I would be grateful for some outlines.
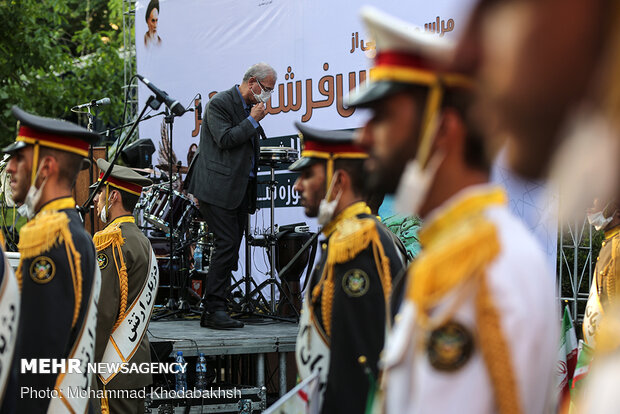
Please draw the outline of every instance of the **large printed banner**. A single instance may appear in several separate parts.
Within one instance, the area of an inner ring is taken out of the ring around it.
[[[159,10],[153,11],[152,1],[137,0],[135,15],[137,72],[185,106],[193,108],[201,97],[204,106],[210,96],[241,82],[245,70],[254,63],[264,61],[273,66],[278,74],[277,85],[268,106],[269,114],[261,123],[269,139],[260,145],[282,145],[298,149],[297,132],[293,125],[296,120],[319,128],[339,129],[360,127],[368,115],[364,112],[345,107],[344,98],[367,78],[375,52],[374,43],[368,38],[357,12],[362,5],[369,4],[409,21],[434,34],[456,40],[459,32],[463,31],[474,0],[414,0],[405,2],[393,0],[370,1],[284,0],[159,0]],[[315,220],[306,218],[299,204],[299,195],[292,189],[296,176],[282,168],[276,171],[275,223],[280,225],[305,221],[316,231]],[[188,112],[174,121],[172,135],[175,158],[187,166],[188,151],[199,143],[200,112]],[[265,187],[271,172],[263,166],[259,179],[259,211],[252,218],[252,232],[257,235],[264,234],[270,226],[270,199]],[[154,157],[154,164],[166,163],[161,151],[163,139],[171,138],[161,115],[139,124],[139,138],[151,138],[159,151]],[[267,256],[264,248],[255,248],[252,273],[266,273]],[[139,89],[139,105],[143,106],[151,91],[141,83]],[[244,271],[243,247],[238,274]]]

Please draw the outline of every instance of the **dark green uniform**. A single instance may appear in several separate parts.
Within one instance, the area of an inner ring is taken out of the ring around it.
[[[312,273],[307,299],[314,319],[319,325],[319,329],[329,342],[329,366],[321,413],[364,413],[369,387],[369,376],[365,371],[365,367],[369,368],[373,378],[377,378],[379,353],[383,347],[385,334],[390,319],[388,299],[391,291],[392,277],[402,271],[404,266],[402,258],[388,230],[371,213],[364,203],[360,202],[348,207],[324,229],[327,239],[322,242],[322,257]],[[298,352],[302,359],[308,360],[312,357],[304,352],[304,341],[302,332],[298,340]],[[359,357],[365,357],[365,364],[360,363]]]
[[[95,362],[101,362],[110,336],[116,323],[122,319],[121,312],[127,312],[142,290],[149,272],[149,263],[151,256],[151,245],[149,241],[136,225],[132,216],[121,216],[112,221],[105,229],[97,233],[94,238],[97,249],[97,259],[102,275],[101,301],[99,308],[95,354]],[[152,375],[148,373],[118,373],[104,388],[109,389],[139,389],[152,383]],[[115,399],[109,399],[110,413],[131,413],[144,412],[143,401]],[[137,350],[129,362],[138,364],[151,362],[149,342],[145,333]],[[97,379],[99,387],[103,386],[101,379]],[[125,269],[121,269],[124,262]]]

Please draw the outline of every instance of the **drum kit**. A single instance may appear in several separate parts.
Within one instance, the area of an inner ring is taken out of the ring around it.
[[[213,238],[192,197],[176,190],[170,191],[170,182],[163,182],[144,188],[134,212],[139,226],[150,240],[156,255],[160,272],[160,286],[157,303],[170,309],[192,310],[190,304],[198,305],[202,292],[214,248]],[[246,313],[258,313],[268,316],[298,316],[301,300],[300,278],[310,259],[310,255],[306,254],[297,260],[292,270],[288,272],[285,279],[278,280],[276,273],[285,266],[311,235],[304,223],[275,228],[275,198],[277,187],[275,169],[289,165],[298,158],[298,152],[294,148],[268,146],[261,147],[258,165],[270,168],[267,190],[270,201],[270,226],[266,233],[254,238],[249,233],[249,215],[245,249],[246,257],[245,275],[238,281],[234,280],[230,290],[245,286],[241,301],[230,300],[234,310]],[[260,246],[266,248],[269,261],[268,279],[257,285],[252,276],[251,246]],[[203,264],[191,263],[195,246],[201,246]],[[270,286],[270,301],[260,292]],[[279,306],[276,306],[276,289],[280,297]],[[178,306],[173,296],[178,297]]]

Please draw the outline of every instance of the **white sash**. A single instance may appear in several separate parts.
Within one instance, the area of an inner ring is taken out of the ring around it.
[[[0,402],[2,401],[6,388],[11,368],[17,334],[20,309],[20,293],[16,278],[12,268],[8,262],[6,254],[3,254],[4,258],[4,275],[2,283],[0,287],[0,346],[0,377]]]
[[[118,327],[113,331],[106,346],[102,360],[105,363],[124,363],[130,360],[140,345],[150,319],[154,304],[159,281],[159,272],[154,251],[151,249],[151,255],[149,265],[149,274],[142,288],[141,292],[131,306],[125,317]],[[115,376],[117,372],[98,374],[103,384],[108,384]]]
[[[593,278],[590,293],[586,307],[583,323],[583,334],[585,343],[594,348],[596,344],[595,338],[598,327],[603,315],[603,310],[598,293],[598,289],[596,275]]]
[[[86,314],[82,328],[68,358],[80,360],[79,372],[66,372],[58,375],[55,388],[61,397],[51,399],[48,409],[48,414],[71,413],[87,413],[89,400],[88,395],[92,377],[88,370],[88,364],[94,362],[94,355],[97,318],[97,307],[99,299],[101,284],[101,275],[99,267],[95,262],[94,277]]]
[[[296,343],[296,359],[299,375],[302,380],[310,376],[317,370],[319,375],[318,407],[322,407],[325,389],[330,362],[330,349],[325,335],[315,319],[309,304],[311,300],[308,293],[307,293],[304,302],[299,325],[299,330]],[[308,287],[307,292],[312,290]]]

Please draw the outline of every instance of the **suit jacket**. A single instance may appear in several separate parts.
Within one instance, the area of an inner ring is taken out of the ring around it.
[[[228,90],[217,93],[206,105],[202,123],[199,150],[195,167],[192,174],[189,190],[198,200],[226,209],[235,209],[239,207],[246,191],[254,154],[255,160],[254,171],[256,175],[260,150],[257,131],[247,117],[242,100],[234,85]]]

